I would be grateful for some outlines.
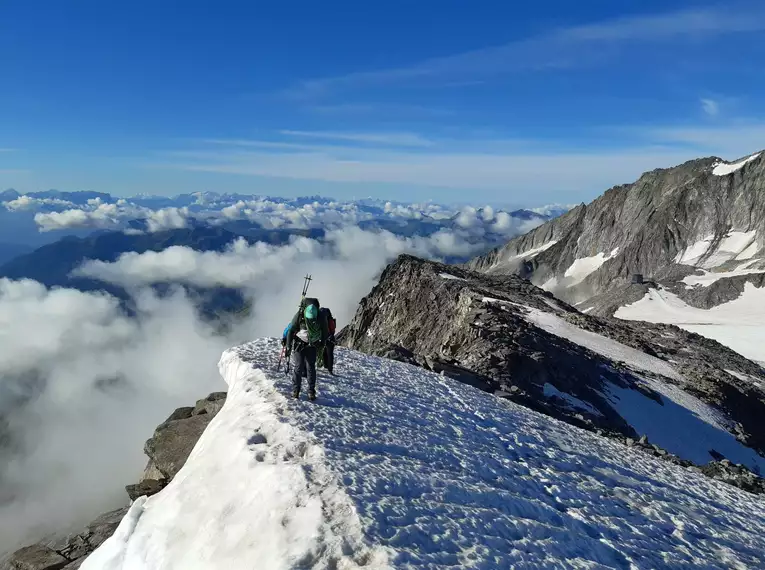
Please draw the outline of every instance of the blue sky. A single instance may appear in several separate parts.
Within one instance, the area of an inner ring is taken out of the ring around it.
[[[139,0],[128,3],[90,0],[4,0],[0,5],[0,188],[98,190],[124,195],[142,192],[166,194],[203,190],[290,195],[307,194],[530,205],[587,201],[613,185],[634,180],[642,171],[712,154],[733,159],[765,147],[763,104],[765,45],[765,6],[760,2],[621,1],[469,2],[465,0],[361,2],[263,2]]]

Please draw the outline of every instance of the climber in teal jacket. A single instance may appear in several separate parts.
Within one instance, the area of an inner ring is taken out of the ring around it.
[[[328,325],[325,319],[321,318],[319,310],[319,303],[317,299],[306,299],[301,305],[301,309],[297,312],[285,331],[287,336],[283,338],[288,358],[292,357],[293,371],[292,379],[293,387],[292,398],[299,398],[304,370],[307,376],[309,391],[309,399],[313,401],[316,397],[316,371],[317,355],[324,350],[329,338]]]

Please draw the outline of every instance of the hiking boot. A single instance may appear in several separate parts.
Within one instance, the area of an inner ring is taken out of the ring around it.
[[[309,393],[309,400],[312,401],[316,400],[317,396],[315,391],[311,390]]]
[[[292,393],[292,397],[295,399],[298,399],[300,395],[300,390],[296,389],[293,389]]]

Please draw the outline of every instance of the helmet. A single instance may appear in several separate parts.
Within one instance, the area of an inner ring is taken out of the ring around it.
[[[317,318],[318,314],[318,312],[315,305],[309,305],[305,308],[304,313],[304,317],[309,320],[313,320]]]

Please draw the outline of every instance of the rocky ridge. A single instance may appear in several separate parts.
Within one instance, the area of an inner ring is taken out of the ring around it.
[[[588,205],[583,204],[469,263],[470,269],[491,274],[518,274],[571,303],[586,303],[597,314],[611,315],[614,308],[633,298],[632,275],[639,274],[671,288],[688,304],[705,309],[736,298],[746,282],[762,281],[765,276],[765,157],[759,153],[730,165],[715,157],[693,160],[673,168],[653,170],[644,174],[634,183],[613,187]],[[720,280],[711,287],[686,287],[678,284],[684,277],[709,271],[719,273]],[[736,270],[749,270],[749,275],[737,275]]]
[[[760,419],[765,411],[765,393],[756,383],[765,379],[763,368],[716,342],[670,325],[639,323],[585,315],[526,280],[514,275],[488,275],[430,262],[404,255],[386,269],[376,287],[362,300],[353,321],[339,334],[340,342],[350,348],[415,364],[444,374],[581,427],[637,443],[643,435],[620,412],[608,394],[611,386],[634,391],[663,405],[666,399],[655,389],[656,385],[677,388],[709,405],[725,417],[731,434],[740,442],[761,454],[765,453],[765,434]],[[669,365],[665,375],[637,367],[614,354],[611,358],[549,331],[528,316],[531,311],[539,322],[551,318],[584,333],[593,333]],[[709,459],[725,460],[718,450],[711,449]],[[673,458],[670,452],[660,453],[652,445],[650,451]],[[738,377],[725,370],[738,371]]]

